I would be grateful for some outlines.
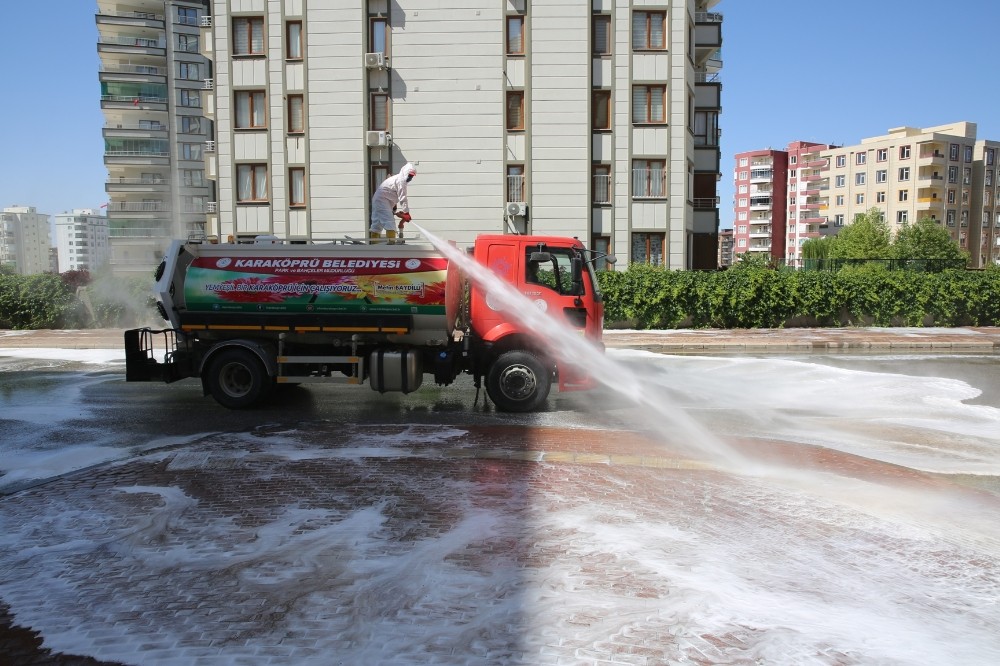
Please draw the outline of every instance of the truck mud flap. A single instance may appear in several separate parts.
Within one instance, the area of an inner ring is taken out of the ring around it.
[[[176,332],[172,329],[154,330],[147,328],[125,330],[124,341],[126,356],[126,382],[157,381],[172,382],[191,375],[185,371],[185,364],[177,363]],[[161,349],[165,359],[164,363],[159,363],[155,357],[156,349]],[[157,337],[161,338],[159,344],[155,342]]]

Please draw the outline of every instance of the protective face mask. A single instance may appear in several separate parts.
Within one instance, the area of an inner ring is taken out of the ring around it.
[[[408,175],[406,181],[409,182],[411,181],[413,177],[412,175]]]

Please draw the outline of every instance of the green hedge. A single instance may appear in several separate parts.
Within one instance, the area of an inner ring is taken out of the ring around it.
[[[158,320],[151,292],[152,278],[118,279],[100,278],[92,282],[88,277],[81,281],[79,275],[67,273],[60,275],[48,273],[25,276],[0,273],[0,329],[40,329],[132,326],[138,323]]]
[[[661,328],[704,327],[719,328],[774,328],[788,326],[1000,326],[1000,270],[995,267],[982,271],[948,270],[937,273],[887,269],[877,265],[850,267],[837,272],[798,271],[755,266],[719,272],[668,271],[644,265],[633,265],[623,272],[606,271],[598,274],[605,301],[605,320],[608,327]]]

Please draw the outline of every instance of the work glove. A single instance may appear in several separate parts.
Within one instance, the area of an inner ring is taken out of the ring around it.
[[[404,223],[411,221],[411,215],[407,212],[400,212],[402,213],[397,213],[397,214],[403,224]]]

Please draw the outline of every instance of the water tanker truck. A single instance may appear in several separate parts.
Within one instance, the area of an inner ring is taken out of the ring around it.
[[[543,405],[554,382],[564,391],[590,387],[590,380],[579,370],[558,360],[544,341],[509,315],[440,251],[420,243],[379,244],[347,240],[321,244],[214,244],[173,242],[156,272],[157,309],[170,326],[163,329],[141,328],[125,331],[127,382],[200,378],[204,392],[229,409],[257,406],[280,385],[336,381],[369,386],[377,392],[415,392],[428,374],[439,385],[449,385],[462,373],[472,374],[477,390],[485,379],[486,392],[500,411],[531,412]],[[578,239],[519,235],[481,235],[466,253],[544,310],[601,347],[603,308],[590,253]]]

